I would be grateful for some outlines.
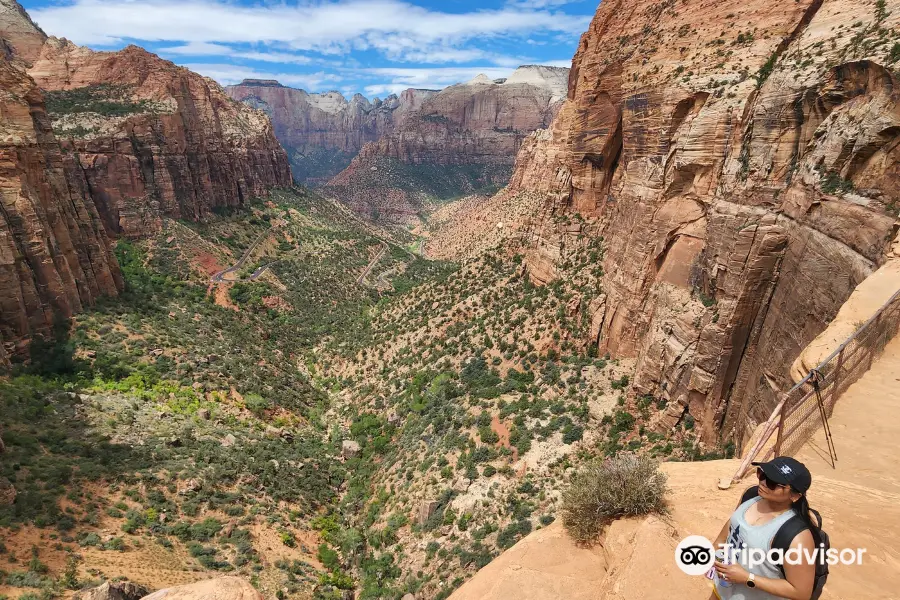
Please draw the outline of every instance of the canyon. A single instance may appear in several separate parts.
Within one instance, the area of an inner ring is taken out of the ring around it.
[[[100,53],[45,34],[13,0],[0,1],[0,367],[33,360],[1,379],[0,550],[13,565],[0,582],[0,600],[29,588],[63,597],[88,580],[126,577],[143,586],[192,585],[152,595],[302,598],[450,598],[691,596],[706,593],[703,579],[682,578],[671,562],[673,545],[685,534],[710,534],[735,503],[717,484],[734,474],[742,451],[788,389],[897,292],[900,260],[900,91],[900,0],[603,0],[579,43],[570,69],[525,65],[504,80],[479,77],[441,90],[409,90],[383,100],[310,93],[260,78],[226,88],[135,46]],[[832,578],[825,598],[862,586],[883,598],[895,578],[878,573],[897,559],[881,525],[898,522],[889,468],[896,433],[890,424],[900,347],[895,338],[868,380],[834,413],[843,466],[833,469],[807,445],[803,459],[816,466],[816,498],[836,536],[887,556],[849,579]],[[667,463],[669,515],[613,519],[596,548],[574,547],[564,530],[566,493],[584,466],[631,453]],[[193,584],[225,571],[241,578]]]
[[[376,141],[399,125],[407,114],[418,109],[427,98],[437,93],[437,90],[407,89],[399,96],[392,94],[382,100],[377,97],[370,101],[360,94],[354,95],[349,101],[338,92],[312,93],[282,85],[274,80],[247,79],[237,85],[224,88],[230,97],[264,111],[270,118],[277,138],[287,151],[295,180],[303,185],[323,185],[345,168],[366,143]]]
[[[265,111],[272,120],[276,135],[291,155],[295,178],[302,183],[319,185],[369,219],[394,223],[416,221],[426,205],[478,192],[492,192],[507,184],[517,152],[527,135],[550,124],[565,95],[569,69],[528,64],[515,70],[509,78],[493,81],[482,74],[471,81],[439,90],[407,89],[398,96],[370,101],[358,94],[348,101],[338,92],[313,94],[283,86],[276,81],[248,80],[227,89],[231,97]]]

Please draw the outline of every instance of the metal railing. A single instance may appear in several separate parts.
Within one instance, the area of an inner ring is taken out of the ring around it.
[[[868,320],[802,380],[781,396],[780,401],[763,427],[761,435],[743,460],[732,481],[736,483],[746,475],[752,461],[767,461],[775,456],[792,455],[823,426],[818,401],[813,383],[818,377],[819,389],[826,413],[829,417],[839,397],[868,370],[887,344],[900,331],[900,291],[898,291]],[[774,446],[770,443],[772,435],[776,435]]]

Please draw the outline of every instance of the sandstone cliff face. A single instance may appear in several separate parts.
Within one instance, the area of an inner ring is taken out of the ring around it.
[[[14,0],[0,0],[0,33],[7,58],[14,56],[22,60],[27,65],[39,56],[41,48],[47,36],[30,18],[22,6]]]
[[[789,366],[799,353],[826,325],[858,283],[881,263],[897,225],[900,114],[895,67],[900,56],[899,1],[805,0],[787,3],[762,0],[633,2],[603,1],[573,60],[567,100],[551,129],[524,142],[511,184],[514,189],[543,191],[547,197],[542,217],[532,222],[528,261],[531,278],[542,283],[556,277],[555,266],[579,237],[558,224],[574,211],[597,223],[606,243],[604,289],[607,301],[594,314],[600,351],[638,358],[635,389],[670,399],[663,425],[672,425],[690,411],[707,441],[734,436],[739,440],[775,407],[761,375],[770,370],[786,388],[790,386]]]
[[[524,65],[507,80],[493,81],[482,75],[467,83],[451,86],[424,100],[418,109],[409,113],[390,133],[371,143],[365,145],[349,167],[330,182],[329,189],[359,212],[384,219],[402,221],[416,215],[428,200],[442,200],[506,185],[518,151],[527,135],[550,124],[562,102],[568,69]]]
[[[29,77],[5,58],[0,60],[0,210],[0,364],[5,363],[9,355],[22,354],[31,335],[48,333],[57,315],[67,317],[93,302],[101,295],[115,295],[124,288],[122,278],[81,170],[70,155],[62,153],[52,131],[41,93]]]
[[[276,140],[269,121],[263,113],[229,99],[220,85],[132,45],[116,53],[94,52],[57,38],[48,38],[29,72],[46,92],[54,127],[66,150],[76,156],[107,229],[112,235],[141,236],[159,230],[161,215],[192,220],[202,220],[213,208],[240,206],[254,196],[264,196],[270,187],[291,185],[290,170],[286,154]]]
[[[393,94],[382,100],[375,98],[372,102],[358,94],[348,101],[339,93],[310,94],[303,90],[283,86],[276,81],[251,79],[225,89],[230,97],[262,110],[271,118],[276,136],[288,152],[295,177],[299,182],[310,185],[325,183],[346,167],[365,144],[377,140],[394,129],[410,111],[418,109],[424,100],[437,92],[433,90],[407,89],[399,98]]]

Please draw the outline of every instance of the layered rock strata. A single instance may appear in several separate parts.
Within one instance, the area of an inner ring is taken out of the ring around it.
[[[429,200],[443,200],[501,187],[507,183],[518,151],[528,134],[550,124],[563,99],[568,69],[538,66],[526,66],[518,68],[509,79],[493,81],[482,75],[467,83],[451,86],[425,99],[417,110],[409,112],[392,132],[364,146],[348,168],[329,182],[329,190],[360,213],[383,220],[401,222],[416,217]]]
[[[394,130],[409,112],[417,110],[425,99],[437,93],[437,90],[407,89],[400,96],[390,95],[383,100],[376,97],[370,101],[358,93],[348,100],[337,91],[318,94],[284,86],[276,81],[248,79],[238,85],[226,87],[226,91],[232,98],[264,111],[271,119],[276,136],[288,152],[294,176],[298,182],[308,185],[317,185],[325,183],[346,167],[366,143],[375,141]]]
[[[48,335],[56,318],[70,316],[103,295],[116,295],[123,287],[122,277],[81,169],[71,155],[62,152],[51,128],[41,92],[30,78],[9,60],[0,58],[0,364],[6,363],[11,355],[23,355],[31,335]]]
[[[704,440],[744,439],[755,423],[767,418],[776,400],[762,376],[769,371],[785,389],[791,385],[788,369],[803,348],[826,326],[856,286],[881,264],[897,226],[900,109],[895,68],[900,57],[900,1],[808,0],[786,3],[763,0],[632,2],[603,1],[574,58],[566,103],[549,131],[534,135],[523,144],[510,187],[546,193],[543,215],[531,224],[527,262],[534,281],[545,282],[557,277],[556,267],[580,234],[565,230],[565,215],[576,212],[596,223],[605,241],[605,303],[593,313],[600,351],[638,359],[634,389],[670,401],[660,426],[672,426],[690,414],[697,420]]]
[[[230,99],[218,84],[132,45],[117,53],[94,52],[61,39],[48,38],[29,73],[47,93],[54,127],[68,151],[77,156],[108,231],[135,238],[159,230],[161,215],[200,221],[215,208],[241,206],[254,196],[264,196],[270,187],[291,185],[291,176],[286,154],[277,141],[265,114]]]

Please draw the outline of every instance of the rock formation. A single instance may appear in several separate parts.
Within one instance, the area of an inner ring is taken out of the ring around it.
[[[131,582],[124,581],[111,582],[107,581],[99,586],[77,592],[73,595],[73,600],[139,600],[149,594],[149,590],[142,586]]]
[[[48,334],[57,316],[69,317],[102,295],[115,295],[123,288],[123,281],[82,171],[70,154],[63,153],[53,133],[41,92],[15,61],[20,58],[0,58],[0,200],[0,342],[0,364],[5,363],[9,354],[22,354],[31,334]]]
[[[351,165],[329,183],[329,189],[358,212],[380,220],[402,222],[414,217],[429,200],[443,200],[504,186],[510,176],[517,152],[528,134],[550,123],[563,98],[568,69],[538,66],[522,66],[509,79],[493,81],[482,75],[467,83],[451,86],[425,99],[417,110],[411,112],[388,134],[364,146]]]
[[[318,185],[326,182],[346,167],[365,144],[377,140],[394,129],[410,111],[418,109],[424,100],[437,92],[437,90],[408,89],[399,96],[390,95],[383,100],[376,98],[371,102],[358,93],[348,101],[337,91],[318,94],[284,86],[276,81],[248,79],[238,85],[226,87],[226,91],[232,98],[264,111],[271,119],[276,136],[289,154],[295,180],[306,185]]]
[[[5,42],[4,46],[8,55],[14,55],[23,61],[26,66],[39,56],[41,48],[46,38],[46,34],[33,22],[22,6],[14,0],[0,0],[0,36]]]
[[[605,239],[604,303],[596,309],[598,349],[617,357],[637,357],[636,391],[670,400],[660,426],[673,426],[689,412],[698,422],[705,441],[735,437],[739,443],[773,409],[775,399],[760,376],[769,369],[785,388],[790,387],[789,365],[834,316],[856,285],[881,264],[897,226],[900,109],[895,68],[900,56],[900,1],[808,0],[787,3],[770,0],[698,0],[654,2],[604,1],[579,45],[569,79],[568,97],[551,129],[524,142],[510,187],[547,194],[542,216],[531,224],[527,261],[531,278],[542,283],[557,277],[556,267],[580,235],[566,230],[566,215],[576,212],[594,223]]]
[[[231,100],[217,84],[133,45],[114,53],[93,51],[53,37],[47,40],[29,72],[47,94],[54,128],[67,150],[77,155],[108,232],[134,237],[158,230],[161,215],[192,220],[202,220],[213,208],[240,206],[254,196],[264,196],[270,187],[291,185],[287,156],[275,138],[269,121],[263,113]]]
[[[190,584],[163,589],[144,597],[145,600],[263,600],[263,596],[247,581],[239,577],[222,577],[213,579],[209,579]]]

